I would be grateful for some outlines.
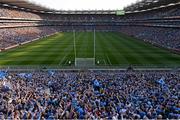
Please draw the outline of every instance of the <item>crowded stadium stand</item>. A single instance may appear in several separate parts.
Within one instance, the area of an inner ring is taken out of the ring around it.
[[[178,119],[179,117],[179,110],[180,106],[179,99],[179,88],[180,72],[176,71],[172,72],[167,70],[155,71],[122,71],[95,70],[89,71],[70,71],[72,70],[60,71],[44,70],[40,71],[35,71],[1,71],[0,74],[4,81],[0,81],[0,118],[3,119],[101,119],[114,119],[112,120],[125,119]]]
[[[126,26],[122,28],[121,29],[120,31],[126,34],[134,36],[148,42],[162,46],[166,48],[167,48],[179,51],[180,47],[180,40],[178,36],[180,35],[180,29],[179,31],[180,25],[180,4],[179,0],[173,0],[175,1],[167,0],[144,0],[142,1],[125,8],[126,14],[123,19],[126,21],[125,24]]]
[[[117,31],[136,37],[153,44],[176,51],[180,50],[179,34],[180,34],[179,27],[180,29],[180,4],[177,0],[172,2],[169,0],[145,1],[139,2],[124,9],[126,14],[122,16],[116,14],[117,11],[56,11],[34,5],[31,3],[19,1],[12,2],[7,0],[2,0],[0,3],[0,26],[1,44],[0,48],[3,49],[19,43],[43,37],[47,35],[55,33],[59,31],[71,31],[74,29],[81,31],[86,31],[95,29],[101,31]],[[60,26],[55,28],[54,26]]]
[[[97,70],[93,69],[87,70],[51,70],[46,68],[33,70],[35,69],[24,70],[20,69],[0,69],[0,119],[36,119],[40,120],[49,119],[111,119],[115,120],[132,119],[180,119],[180,98],[179,94],[180,82],[180,71],[177,69],[174,70],[170,69],[149,70],[145,69],[136,70],[130,67],[128,70],[112,69],[114,70]],[[57,11],[46,8],[21,0],[0,0],[0,49],[4,50],[18,45],[54,34],[58,32],[71,31],[93,31],[94,29],[98,31],[111,31],[120,32],[157,46],[165,48],[180,53],[180,4],[179,0],[145,0],[124,8],[125,14],[121,15],[117,15],[117,11],[100,10],[98,11]]]

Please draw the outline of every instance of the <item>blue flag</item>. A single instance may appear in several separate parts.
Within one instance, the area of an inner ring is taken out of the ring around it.
[[[165,78],[163,77],[157,81],[160,85],[165,85],[165,80],[164,82]]]
[[[25,78],[30,79],[32,79],[32,73],[26,73]]]
[[[7,73],[3,71],[0,71],[0,79],[2,79],[7,76]]]
[[[99,81],[97,80],[95,80],[94,83],[94,85],[99,87],[100,85]]]
[[[161,86],[162,90],[166,92],[169,92],[169,88],[167,84],[165,82],[165,77],[160,77],[162,78],[157,81]]]
[[[21,78],[25,78],[25,74],[27,73],[21,73],[17,75]]]
[[[48,72],[50,76],[52,76],[56,73],[54,71],[50,70]]]
[[[32,73],[21,73],[17,75],[20,77],[21,78],[32,79]]]

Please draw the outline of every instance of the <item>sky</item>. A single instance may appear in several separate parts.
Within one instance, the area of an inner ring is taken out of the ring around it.
[[[52,9],[61,10],[120,10],[129,5],[131,5],[131,4],[136,2],[138,0],[29,0],[27,1],[33,2],[38,4]]]

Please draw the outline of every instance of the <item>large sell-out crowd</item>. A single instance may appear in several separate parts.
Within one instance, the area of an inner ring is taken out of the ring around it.
[[[148,12],[128,14],[124,16],[108,15],[64,15],[33,13],[13,8],[0,7],[0,49],[2,49],[28,41],[46,36],[57,32],[64,31],[72,31],[73,28],[79,31],[92,31],[93,29],[97,29],[97,31],[112,31],[121,32],[138,38],[149,42],[166,48],[180,51],[180,41],[179,37],[180,33],[179,26],[180,22],[179,15],[180,17],[179,7],[178,5],[174,7],[169,7],[157,10],[153,10]],[[7,20],[4,18],[13,18],[13,20]],[[27,19],[32,20],[27,22]],[[167,27],[162,27],[164,25]],[[56,21],[59,20],[59,22]],[[173,25],[173,27],[170,26]]]
[[[0,119],[77,119],[100,119],[100,118],[117,120],[118,119],[180,119],[180,95],[179,91],[180,87],[180,72],[178,71],[128,71],[72,71],[58,71],[46,70],[29,72],[11,71],[0,71]],[[83,21],[99,21],[104,20],[113,22],[139,19],[143,20],[153,18],[166,18],[174,17],[178,20],[172,24],[175,25],[179,25],[180,20],[178,18],[180,12],[178,8],[159,10],[143,14],[131,14],[120,17],[112,15],[90,15],[71,15],[48,15],[38,14],[7,8],[0,7],[0,49],[24,42],[39,38],[61,31],[65,31],[72,30],[72,26],[63,26],[59,27],[55,26],[33,26],[39,24],[36,22],[10,22],[11,20],[4,22],[4,17],[11,18],[16,18],[56,20],[61,20],[68,21],[72,20]],[[166,48],[180,50],[180,32],[179,28],[163,27],[155,27],[124,25],[119,27],[113,26],[96,26],[96,28],[102,31],[110,31],[114,30],[120,32],[133,36],[152,43],[157,44]],[[86,26],[78,26],[74,29],[81,30],[92,30],[95,28],[90,25]],[[4,28],[8,25],[26,25],[30,27],[22,27]],[[46,24],[50,24],[46,20]]]
[[[156,44],[163,47],[180,51],[180,28],[168,28],[158,27],[160,28],[154,27],[138,26],[125,26],[122,28],[123,27],[119,28],[119,30],[120,32],[133,36],[137,38],[139,38],[145,41],[149,42],[153,44]]]
[[[62,71],[64,70],[56,71],[49,70],[47,71],[36,71],[32,72],[2,71],[0,73],[0,91],[0,119],[71,119],[100,119],[100,118],[117,120],[118,119],[167,119],[165,118],[174,119],[180,119],[180,102],[179,98],[180,76],[180,72],[176,71],[117,71],[103,71],[99,70],[95,71]]]
[[[58,29],[54,27],[43,26],[41,27],[26,27],[16,28],[12,28],[0,29],[0,48],[4,48],[19,44],[23,43],[24,42],[30,41],[35,39],[44,37],[48,35],[56,33],[58,30]]]

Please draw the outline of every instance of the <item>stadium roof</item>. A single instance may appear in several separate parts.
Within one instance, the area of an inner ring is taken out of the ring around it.
[[[66,11],[59,11],[50,9],[34,4],[24,0],[0,0],[0,5],[7,7],[18,9],[29,11],[35,12],[46,13],[61,14],[116,14],[116,11],[114,10],[87,10],[81,11],[82,10],[77,11],[79,10],[74,11],[70,10]]]
[[[36,12],[43,11],[53,11],[50,9],[45,7],[39,6],[41,5],[36,5],[27,1],[23,0],[0,0],[0,4],[3,6],[15,8],[25,10]]]
[[[100,14],[98,15],[105,14],[116,14],[116,11],[112,10],[83,10],[85,11],[77,10],[75,11],[71,10],[67,10],[65,11],[55,11],[52,13],[57,14]]]
[[[180,0],[141,0],[141,1],[131,5],[123,9],[127,12],[133,12],[147,10],[151,10],[153,8],[158,8],[162,7],[175,5],[180,4]]]
[[[47,8],[48,7],[42,7],[44,6],[37,5],[26,0],[0,0],[0,5],[8,7],[20,9],[28,11],[44,13],[62,14],[116,14],[116,10],[82,10],[63,10],[59,11]],[[175,5],[179,4],[180,6],[180,0],[141,0],[141,1],[131,5],[123,9],[128,13],[138,12],[155,9],[159,8],[163,6]]]

